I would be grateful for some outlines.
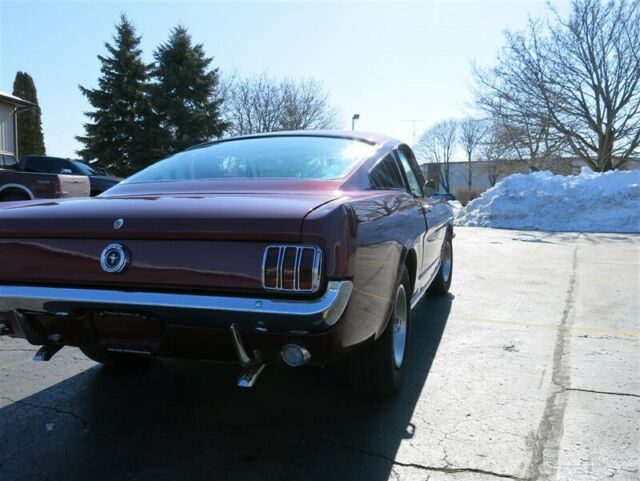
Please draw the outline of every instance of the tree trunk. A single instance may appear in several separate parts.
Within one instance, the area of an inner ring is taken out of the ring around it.
[[[613,147],[614,139],[614,133],[613,128],[604,134],[604,135],[599,146],[598,164],[600,172],[605,172],[613,169],[612,160]]]

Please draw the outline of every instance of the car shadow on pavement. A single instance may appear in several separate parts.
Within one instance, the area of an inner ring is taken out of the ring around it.
[[[412,424],[414,410],[423,392],[446,325],[454,295],[422,301],[413,311],[413,337],[410,350],[410,362],[402,391],[394,398],[374,399],[352,392],[338,368],[269,368],[253,390],[240,390],[234,387],[239,368],[206,363],[165,360],[124,373],[95,367],[0,410],[0,478],[7,481],[27,479],[54,480],[288,480],[385,480],[389,478],[400,443],[412,437],[421,426]]]

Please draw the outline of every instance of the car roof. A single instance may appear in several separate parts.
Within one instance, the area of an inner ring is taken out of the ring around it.
[[[381,145],[388,142],[401,143],[400,141],[391,137],[378,133],[362,131],[334,130],[296,130],[294,131],[280,131],[246,135],[224,138],[206,142],[192,146],[185,150],[188,150],[205,147],[225,142],[246,139],[276,137],[292,137],[296,136],[305,137],[317,137],[340,138],[359,140],[374,145]]]

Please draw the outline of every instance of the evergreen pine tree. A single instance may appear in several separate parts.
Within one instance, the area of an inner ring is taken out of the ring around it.
[[[155,117],[152,113],[148,96],[148,66],[143,62],[140,41],[141,37],[137,35],[133,25],[123,13],[116,28],[112,43],[104,43],[109,55],[98,57],[102,65],[97,89],[90,89],[80,86],[80,90],[88,99],[94,110],[86,113],[91,121],[84,124],[86,135],[76,137],[85,147],[77,153],[87,160],[96,159],[98,164],[119,175],[127,175],[145,166],[159,158],[159,152],[153,140],[156,126]]]
[[[221,109],[222,99],[217,96],[219,80],[218,69],[208,69],[213,58],[206,57],[202,43],[193,45],[191,37],[186,28],[179,25],[172,30],[168,41],[158,46],[154,54],[154,63],[151,71],[155,81],[151,89],[151,100],[155,112],[161,119],[161,127],[165,134],[164,153],[171,154],[195,144],[222,136],[228,125],[221,118]]]
[[[32,154],[45,154],[45,147],[41,119],[41,110],[38,104],[37,93],[32,77],[25,72],[18,71],[16,75],[13,86],[13,95],[35,104],[31,109],[18,113],[17,118],[18,142],[18,153],[20,156]]]

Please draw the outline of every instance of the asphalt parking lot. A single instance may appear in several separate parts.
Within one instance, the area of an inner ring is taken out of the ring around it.
[[[30,361],[35,349],[23,341],[0,338],[0,480],[373,480],[489,480],[504,479],[551,480],[637,480],[640,476],[640,235],[553,234],[458,227],[455,242],[454,282],[449,297],[425,300],[414,309],[414,332],[409,371],[403,391],[393,399],[373,400],[352,393],[335,369],[269,369],[250,392],[234,388],[237,368],[202,363],[163,361],[125,373],[106,370],[87,360],[75,349],[64,349],[47,364]]]

